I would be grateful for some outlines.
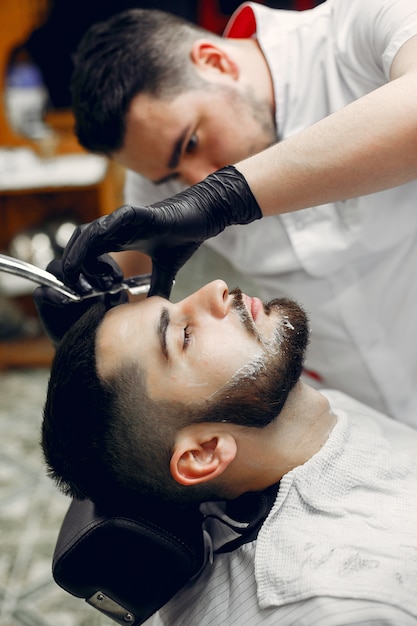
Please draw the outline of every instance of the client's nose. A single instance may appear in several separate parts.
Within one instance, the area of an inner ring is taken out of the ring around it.
[[[209,313],[217,317],[224,317],[227,313],[229,309],[228,299],[229,293],[228,286],[224,281],[219,279],[211,282],[207,284],[192,295],[189,299],[194,307]]]

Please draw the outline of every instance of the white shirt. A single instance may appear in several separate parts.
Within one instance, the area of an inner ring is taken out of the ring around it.
[[[309,313],[312,332],[306,367],[317,375],[317,386],[338,388],[399,420],[417,426],[417,353],[414,340],[414,325],[417,318],[417,282],[414,278],[417,262],[417,181],[380,193],[263,219],[246,226],[232,226],[206,244],[225,257],[256,285],[257,295],[265,299],[283,295],[298,300]],[[226,34],[238,35],[244,13],[252,12],[256,21],[256,35],[270,67],[275,91],[277,124],[280,140],[290,136],[388,81],[392,61],[401,46],[417,32],[417,3],[412,0],[328,0],[314,9],[300,12],[276,10],[249,2],[233,16]],[[125,199],[130,203],[148,203],[175,193],[179,188],[176,182],[156,191],[150,182],[138,193],[138,176],[129,173]]]
[[[215,555],[213,564],[207,565],[198,579],[183,589],[148,622],[149,626],[318,626],[366,625],[379,624],[394,626],[417,625],[417,570],[415,556],[417,545],[417,475],[415,467],[417,436],[415,431],[376,412],[338,392],[326,391],[326,395],[339,419],[328,440],[315,456],[283,477],[275,503],[261,529],[257,540],[243,545],[233,552]]]

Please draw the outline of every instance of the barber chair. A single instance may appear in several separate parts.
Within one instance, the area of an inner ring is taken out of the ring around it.
[[[180,506],[143,501],[133,510],[120,510],[116,513],[101,513],[90,500],[73,500],[63,522],[54,553],[52,570],[55,582],[71,595],[81,598],[120,625],[140,626],[201,570],[204,564],[204,547],[202,527],[202,517],[197,506]]]

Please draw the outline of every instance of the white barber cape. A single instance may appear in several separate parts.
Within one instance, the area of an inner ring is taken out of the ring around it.
[[[282,295],[298,300],[309,313],[312,331],[306,367],[315,376],[307,382],[318,387],[336,388],[393,417],[417,427],[417,353],[413,331],[417,318],[417,181],[380,193],[263,219],[246,226],[233,226],[206,242],[256,285],[256,294],[266,300]],[[392,61],[401,46],[417,32],[417,0],[328,0],[310,11],[274,10],[256,3],[246,3],[230,21],[225,35],[236,37],[256,36],[269,64],[274,84],[279,139],[285,139],[387,82]],[[130,172],[126,184],[126,202],[146,204],[176,193],[181,187],[174,183],[158,188]]]
[[[255,541],[243,545],[229,554],[214,554],[213,563],[207,565],[199,577],[182,590],[148,622],[146,626],[313,626],[336,626],[351,625],[417,626],[417,473],[415,467],[417,432],[368,408],[339,392],[327,391],[326,395],[339,420],[322,449],[308,461],[283,477],[276,500]],[[215,550],[225,540],[220,518],[216,537],[216,526],[209,526]]]

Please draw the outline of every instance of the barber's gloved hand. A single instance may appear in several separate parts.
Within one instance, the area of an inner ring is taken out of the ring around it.
[[[71,300],[51,287],[41,286],[34,290],[33,297],[42,325],[47,335],[55,346],[59,344],[65,333],[88,309],[94,302],[103,301],[108,309],[128,301],[127,292],[123,290],[113,295],[109,294],[89,298],[83,301],[75,302]],[[104,277],[79,275],[79,279],[73,289],[81,295],[89,292],[94,288],[108,288],[124,279],[121,269],[110,256],[106,255],[105,260],[113,271]],[[61,260],[55,259],[48,265],[47,270],[61,280],[64,280]]]
[[[123,206],[112,213],[76,229],[65,249],[62,259],[65,282],[72,285],[78,280],[81,271],[89,275],[106,274],[112,271],[101,257],[105,252],[128,250],[139,250],[150,256],[153,262],[151,287],[148,295],[158,295],[169,297],[173,282],[178,271],[204,241],[220,233],[227,226],[234,224],[246,224],[262,217],[261,211],[243,175],[231,165],[209,175],[206,179],[169,199],[144,207]]]

